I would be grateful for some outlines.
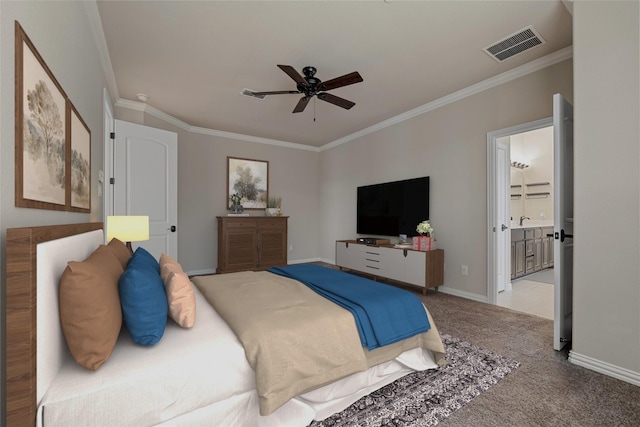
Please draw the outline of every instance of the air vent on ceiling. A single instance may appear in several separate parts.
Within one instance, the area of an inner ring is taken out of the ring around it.
[[[501,62],[525,51],[546,43],[531,25],[521,30],[483,49],[486,53],[499,62]]]
[[[248,96],[249,96],[260,99],[264,99],[266,95],[255,95],[253,91],[249,89],[245,88],[243,88],[241,92],[241,94]]]

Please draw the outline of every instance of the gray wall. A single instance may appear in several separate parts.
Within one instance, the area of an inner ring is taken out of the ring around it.
[[[487,241],[486,136],[488,132],[552,116],[552,94],[559,92],[568,99],[573,99],[571,59],[469,97],[321,153],[322,211],[323,231],[322,258],[334,260],[335,239],[356,238],[356,186],[422,176],[430,176],[430,221],[434,229],[438,247],[445,250],[445,264],[444,285],[458,294],[485,301],[487,293]],[[461,275],[461,265],[469,266],[469,276]]]
[[[214,271],[217,266],[217,229],[216,216],[226,215],[228,211],[226,206],[227,156],[269,161],[269,194],[282,198],[282,213],[288,217],[288,262],[301,262],[318,259],[321,235],[319,208],[320,204],[319,155],[317,150],[293,148],[225,138],[206,133],[187,131],[182,127],[169,123],[150,114],[139,114],[129,108],[116,107],[116,118],[178,133],[178,257],[186,271],[192,274]],[[250,215],[264,215],[264,210],[247,210]]]
[[[640,384],[640,171],[638,164],[640,157],[640,9],[638,1],[618,2],[581,2],[574,2],[575,104],[574,114],[575,144],[575,196],[574,299],[572,360],[588,364],[592,359],[612,364],[610,374],[622,368]]]
[[[81,2],[22,2],[0,1],[0,193],[1,247],[2,251],[0,301],[2,308],[0,319],[3,347],[5,326],[4,303],[6,275],[4,269],[6,229],[15,227],[96,221],[102,221],[102,202],[96,191],[98,172],[103,163],[102,126],[102,109],[103,89],[106,84],[95,42],[85,14],[85,5]],[[92,214],[73,213],[15,207],[14,180],[14,20],[19,22],[54,75],[90,129],[92,141],[91,153],[92,177]],[[3,367],[0,377],[0,383],[4,397],[4,349],[0,354],[0,362]],[[1,400],[0,419],[4,419],[4,399]]]

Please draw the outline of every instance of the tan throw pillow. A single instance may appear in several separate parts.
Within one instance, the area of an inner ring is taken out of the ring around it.
[[[165,286],[169,307],[169,316],[180,326],[184,328],[190,328],[194,325],[196,310],[195,296],[191,282],[185,273],[170,272],[168,276]]]
[[[159,263],[161,268],[162,268],[163,264],[170,263],[178,264],[177,260],[176,260],[172,257],[169,255],[165,253],[162,253],[159,259]]]
[[[112,251],[120,263],[123,269],[125,269],[132,255],[130,251],[123,242],[117,239],[118,238],[113,238],[107,245]]]
[[[167,283],[169,279],[169,275],[172,273],[176,273],[185,274],[185,273],[180,265],[181,264],[173,263],[165,263],[162,267],[160,273],[162,279],[166,286]]]
[[[60,281],[59,294],[59,306],[61,323],[66,341],[73,357],[79,365],[91,370],[97,370],[111,355],[119,335],[122,324],[122,313],[118,289],[118,280],[124,268],[108,246],[102,245],[88,258],[81,262],[69,261]]]
[[[184,271],[179,263],[172,257],[164,253],[162,253],[159,260],[160,270],[161,277],[166,287],[168,279],[169,274],[173,272],[174,273],[184,273]]]

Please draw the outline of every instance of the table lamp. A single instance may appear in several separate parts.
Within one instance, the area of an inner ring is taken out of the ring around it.
[[[144,241],[149,240],[149,216],[107,216],[107,242],[114,238],[126,243],[127,248],[133,253],[133,249],[131,245],[131,241]]]

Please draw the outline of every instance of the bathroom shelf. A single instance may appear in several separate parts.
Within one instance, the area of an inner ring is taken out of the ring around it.
[[[527,198],[547,198],[550,194],[550,192],[536,192],[534,193],[527,193],[525,194]]]
[[[550,183],[548,182],[535,182],[537,183],[532,183],[524,184],[527,186],[537,186],[550,185]]]

